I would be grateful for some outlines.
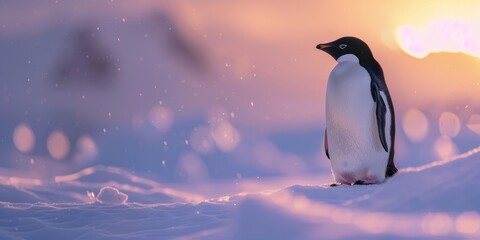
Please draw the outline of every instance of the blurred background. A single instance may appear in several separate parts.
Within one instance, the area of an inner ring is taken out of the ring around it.
[[[97,165],[115,166],[168,183],[187,183],[253,180],[274,177],[303,177],[329,174],[330,166],[323,152],[325,89],[328,76],[336,61],[314,48],[318,43],[331,41],[346,35],[359,37],[368,43],[382,67],[394,102],[397,123],[396,160],[399,167],[417,166],[468,150],[480,144],[480,3],[473,1],[298,1],[159,1],[86,0],[82,1],[44,0],[2,0],[0,4],[0,167],[3,173],[17,176],[47,179]]]

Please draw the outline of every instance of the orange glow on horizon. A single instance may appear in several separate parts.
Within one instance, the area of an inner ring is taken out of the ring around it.
[[[406,53],[418,58],[423,58],[431,53],[446,52],[450,52],[455,53],[459,52],[478,57],[480,57],[480,46],[478,43],[480,40],[480,19],[471,21],[459,19],[437,19],[425,27],[421,28],[413,26],[402,26],[397,29],[396,37],[399,45]]]

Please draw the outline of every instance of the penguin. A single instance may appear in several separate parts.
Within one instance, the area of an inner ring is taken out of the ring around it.
[[[327,53],[338,62],[331,72],[328,79],[326,97],[326,127],[324,133],[324,145],[325,153],[331,164],[331,169],[336,182],[330,186],[336,186],[340,184],[358,185],[382,183],[387,178],[392,176],[398,171],[394,163],[395,117],[393,103],[386,84],[382,68],[376,60],[367,44],[358,38],[349,36],[340,38],[332,42],[317,45],[316,48]]]

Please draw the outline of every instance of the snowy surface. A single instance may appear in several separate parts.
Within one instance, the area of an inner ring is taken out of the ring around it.
[[[468,152],[449,159],[413,168],[404,168],[394,177],[379,185],[327,187],[328,182],[311,185],[297,185],[276,189],[265,186],[254,192],[246,192],[209,198],[198,194],[174,191],[159,183],[112,168],[92,168],[84,174],[65,176],[53,182],[39,182],[32,179],[15,179],[2,175],[1,198],[0,236],[4,239],[44,239],[53,236],[65,239],[231,239],[347,239],[354,237],[382,239],[427,238],[468,238],[475,239],[480,237],[480,189],[478,185],[480,161],[480,146]],[[118,180],[125,183],[102,182],[92,183],[82,179],[99,172],[108,173],[118,173]],[[141,201],[152,197],[157,196],[158,203],[146,203]],[[22,186],[11,187],[12,181],[23,182]],[[64,199],[56,203],[53,199],[53,191],[56,199]],[[104,184],[99,193],[93,192]]]

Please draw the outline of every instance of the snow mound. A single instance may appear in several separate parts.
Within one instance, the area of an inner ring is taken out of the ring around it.
[[[106,187],[101,188],[99,193],[96,198],[96,201],[102,204],[115,205],[119,205],[124,204],[126,203],[128,199],[128,195],[119,191],[118,189],[110,186],[106,186]]]
[[[480,146],[464,154],[419,167],[402,169],[397,175],[382,184],[361,186],[340,186],[336,187],[316,186],[302,186],[296,185],[273,193],[248,198],[240,203],[233,233],[233,239],[350,239],[354,238],[383,239],[403,239],[408,238],[437,239],[441,237],[448,239],[480,239],[480,215],[478,214],[480,194],[478,185],[480,162]]]
[[[294,186],[287,189],[290,193],[299,196],[304,196],[311,200],[357,209],[376,211],[412,213],[417,212],[454,212],[479,211],[480,188],[476,187],[480,174],[476,169],[480,168],[479,147],[466,153],[455,156],[449,159],[441,160],[418,167],[401,169],[394,177],[387,180],[384,184],[363,186],[342,186],[331,188],[316,186]]]

